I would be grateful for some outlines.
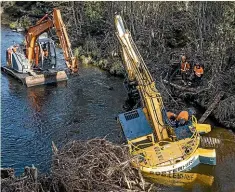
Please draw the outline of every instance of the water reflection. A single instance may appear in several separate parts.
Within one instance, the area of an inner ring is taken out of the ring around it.
[[[26,89],[27,93],[28,102],[29,100],[32,107],[35,111],[35,113],[41,112],[41,109],[45,102],[48,98],[47,97],[49,96],[52,89],[63,88],[65,88],[67,85],[67,81],[61,81],[63,82],[59,82],[55,83],[45,86],[44,85],[35,87],[31,87]],[[50,86],[50,90],[49,88]]]
[[[182,187],[190,189],[191,187],[192,189],[195,184],[198,184],[208,188],[209,187],[211,187],[214,181],[214,177],[213,176],[195,173],[187,173],[179,172],[181,173],[176,173],[161,175],[148,174],[144,174],[145,177],[150,181],[154,183],[161,184],[166,186],[177,187]]]

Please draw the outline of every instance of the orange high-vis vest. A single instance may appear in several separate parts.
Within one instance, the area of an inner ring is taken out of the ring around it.
[[[200,68],[197,68],[195,65],[194,69],[195,75],[199,77],[201,77],[202,74],[203,76],[204,71],[202,67],[200,65]]]
[[[39,56],[40,50],[39,46],[35,46],[35,65],[38,66],[39,62]]]
[[[190,69],[190,64],[187,62],[181,62],[181,71],[185,71],[184,72]]]
[[[43,51],[44,56],[47,57],[48,57],[49,54],[47,50],[45,51]]]
[[[12,54],[13,50],[9,48],[7,49],[8,55],[7,63],[9,67],[10,65],[11,67],[12,61]]]
[[[181,119],[185,119],[183,120],[188,121],[189,117],[189,115],[188,111],[181,111],[177,117],[176,120],[179,121]]]
[[[13,52],[16,52],[18,47],[16,46],[13,47]]]
[[[171,119],[171,117],[176,117],[176,114],[175,114],[171,112],[167,112],[167,115],[168,119]]]

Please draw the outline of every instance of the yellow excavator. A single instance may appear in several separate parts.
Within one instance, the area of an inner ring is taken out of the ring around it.
[[[65,81],[68,79],[67,74],[62,70],[56,70],[57,58],[55,46],[54,41],[50,38],[41,35],[49,32],[54,28],[58,38],[63,51],[65,62],[68,68],[72,73],[76,73],[78,70],[78,62],[72,51],[66,28],[61,16],[60,10],[54,8],[51,13],[47,14],[38,21],[35,25],[30,27],[27,32],[25,36],[25,45],[13,45],[7,49],[6,54],[7,66],[2,67],[2,70],[16,78],[20,81],[27,85],[27,87],[57,82],[61,81]]]
[[[155,86],[155,82],[143,60],[132,38],[130,33],[125,27],[122,19],[120,15],[116,15],[115,20],[116,34],[120,43],[122,52],[123,64],[126,71],[127,77],[125,81],[125,86],[127,89],[129,97],[136,102],[136,107],[140,101],[139,107],[118,115],[118,121],[120,124],[128,144],[130,150],[130,154],[134,157],[132,163],[136,167],[140,168],[143,172],[157,175],[166,174],[170,174],[178,172],[184,172],[189,170],[201,163],[212,165],[216,165],[216,154],[215,149],[204,149],[199,147],[200,143],[200,134],[211,132],[211,126],[207,124],[198,124],[195,116],[191,115],[189,121],[184,125],[176,127],[172,125],[167,116],[163,103],[161,95]]]

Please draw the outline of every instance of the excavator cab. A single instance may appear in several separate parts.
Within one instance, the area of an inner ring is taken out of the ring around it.
[[[38,59],[38,65],[36,64],[38,68],[44,69],[52,69],[56,67],[56,54],[55,45],[53,40],[49,38],[38,39],[38,44],[39,48],[35,48],[35,64]],[[39,53],[36,52],[39,51]]]
[[[36,43],[35,42],[34,55],[34,59],[32,65],[32,69],[35,70],[35,69],[46,70],[55,68],[57,63],[56,58],[56,53],[54,41],[50,38],[41,38],[43,39],[38,39]],[[25,74],[29,72],[31,68],[31,64],[28,61],[25,56],[26,52],[26,50],[23,45],[12,45],[6,52],[6,58],[8,65],[9,66],[16,71],[21,73],[25,73]]]

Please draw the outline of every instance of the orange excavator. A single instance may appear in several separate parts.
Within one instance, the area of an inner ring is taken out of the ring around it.
[[[67,33],[66,28],[61,16],[60,10],[54,8],[51,13],[47,14],[43,17],[33,26],[29,28],[25,36],[25,45],[19,45],[15,44],[7,49],[6,54],[7,66],[2,67],[2,70],[13,76],[25,84],[29,87],[39,85],[57,82],[62,81],[66,81],[68,78],[66,72],[56,69],[57,60],[57,56],[54,41],[50,38],[41,36],[44,34],[47,34],[54,29],[59,39],[60,44],[63,51],[65,62],[67,66],[71,73],[78,73],[78,63],[77,58],[73,56],[73,53],[71,48],[71,44]]]

